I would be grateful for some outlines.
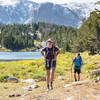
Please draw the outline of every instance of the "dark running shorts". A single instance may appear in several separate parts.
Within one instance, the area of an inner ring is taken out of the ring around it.
[[[52,67],[56,67],[56,60],[50,60],[46,59],[45,62],[44,66],[45,64],[45,69],[48,70],[52,69]]]
[[[78,72],[76,73],[80,74],[81,72],[81,70],[79,69],[74,69],[74,73]]]

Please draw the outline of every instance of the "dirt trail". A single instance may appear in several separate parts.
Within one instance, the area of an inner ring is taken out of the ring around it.
[[[37,94],[39,95],[33,95],[34,99],[37,100],[100,100],[100,83],[89,83],[91,84],[79,85],[81,86],[77,85],[79,86],[74,86],[67,88],[61,88],[63,87],[56,88],[53,90],[46,92],[42,92]]]
[[[22,87],[31,85],[33,84],[18,82],[20,83],[0,83],[0,100],[100,100],[100,82],[95,83],[93,82],[88,82],[90,83],[74,86],[64,88],[64,85],[67,84],[71,83],[69,74],[65,74],[67,75],[64,75],[64,80],[60,80],[56,78],[54,82],[54,89],[52,90],[46,91],[45,89],[45,85],[46,87],[45,81],[42,82],[38,82],[34,84],[41,86],[39,88],[33,89],[31,90],[33,91],[29,91],[22,88]],[[19,97],[11,97],[10,99],[9,95],[8,97],[9,93],[16,93],[14,94],[18,93],[22,95]],[[86,76],[85,76],[80,80],[85,80],[86,78]]]

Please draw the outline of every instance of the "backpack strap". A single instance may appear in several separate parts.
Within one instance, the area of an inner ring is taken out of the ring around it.
[[[53,45],[53,49],[52,47],[54,58],[56,55],[56,53]],[[48,47],[46,47],[46,54],[45,55],[47,56],[49,52]]]
[[[81,57],[80,55],[79,62],[81,65]],[[76,61],[76,57],[75,56],[75,60],[74,63]]]
[[[79,59],[80,64],[81,66],[81,55]]]
[[[46,57],[48,54],[48,50],[49,52],[48,47],[46,47],[46,55],[45,53]]]
[[[55,47],[56,46],[53,46],[53,50],[54,58],[56,56]]]
[[[76,60],[76,56],[74,61],[75,63]]]

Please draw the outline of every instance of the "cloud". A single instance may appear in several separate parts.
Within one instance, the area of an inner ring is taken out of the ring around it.
[[[95,2],[100,0],[30,0],[32,1],[40,3],[43,2],[51,2],[60,4],[64,3],[73,2]]]

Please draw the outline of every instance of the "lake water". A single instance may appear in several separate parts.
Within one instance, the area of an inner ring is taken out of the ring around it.
[[[41,56],[40,52],[0,52],[0,61],[7,61],[20,60],[29,60],[42,58],[42,54]]]

